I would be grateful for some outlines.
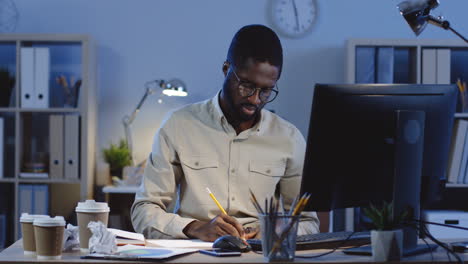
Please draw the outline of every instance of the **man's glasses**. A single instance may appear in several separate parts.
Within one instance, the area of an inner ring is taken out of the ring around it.
[[[239,92],[241,96],[246,98],[251,96],[255,94],[258,89],[259,93],[259,99],[260,99],[262,103],[268,103],[273,101],[279,93],[277,85],[275,84],[276,89],[270,88],[262,88],[256,87],[256,85],[250,82],[241,80],[238,76],[234,69],[232,67],[232,72],[233,72],[239,84],[238,87]]]

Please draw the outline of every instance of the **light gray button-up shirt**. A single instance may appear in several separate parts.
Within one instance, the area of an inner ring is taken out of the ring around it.
[[[161,126],[155,136],[151,154],[146,166],[142,183],[137,193],[131,210],[133,226],[137,232],[142,233],[148,238],[188,238],[182,231],[189,223],[195,220],[208,221],[221,212],[205,190],[208,187],[229,215],[235,218],[244,226],[258,226],[257,212],[250,200],[249,189],[253,191],[260,203],[274,195],[276,190],[283,196],[286,210],[289,208],[294,198],[299,194],[305,150],[305,141],[299,130],[293,125],[267,110],[262,110],[260,119],[255,126],[238,134],[227,121],[220,107],[218,93],[214,98],[184,107],[171,113]],[[300,224],[298,234],[318,232],[318,220],[315,212],[306,212]]]

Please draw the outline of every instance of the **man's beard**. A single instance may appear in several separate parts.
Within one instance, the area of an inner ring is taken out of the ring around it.
[[[228,105],[231,110],[233,120],[233,121],[238,122],[243,122],[250,121],[256,118],[261,110],[261,106],[257,106],[252,104],[247,103],[243,103],[236,105],[235,105],[232,93],[234,92],[233,89],[227,89],[226,97]],[[246,106],[255,107],[255,111],[254,113],[250,115],[243,112],[242,109],[243,106]]]

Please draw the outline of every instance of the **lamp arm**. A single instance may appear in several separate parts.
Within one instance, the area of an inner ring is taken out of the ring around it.
[[[440,27],[446,30],[450,30],[451,31],[467,43],[468,43],[468,39],[467,39],[458,32],[451,27],[449,21],[440,19],[429,15],[427,18],[427,21],[432,24],[436,26]]]
[[[145,84],[146,90],[143,96],[135,108],[130,115],[125,115],[122,120],[122,124],[123,123],[126,141],[129,149],[131,158],[132,166],[135,166],[135,161],[133,153],[133,141],[132,136],[131,125],[135,119],[137,114],[149,95],[153,94],[155,91],[155,89],[149,86],[151,83],[155,82],[160,86],[165,83],[164,82],[163,80],[153,80],[155,81],[150,81]]]

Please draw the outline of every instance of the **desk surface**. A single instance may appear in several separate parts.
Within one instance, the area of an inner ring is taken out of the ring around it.
[[[0,253],[0,263],[29,263],[36,262],[65,263],[63,264],[72,263],[143,263],[147,264],[149,262],[123,261],[96,260],[88,259],[80,259],[80,251],[63,253],[62,260],[44,261],[39,261],[32,257],[28,257],[23,254],[22,242],[20,239],[11,246]],[[265,263],[263,256],[252,252],[247,253],[243,253],[241,257],[214,257],[197,253],[181,256],[163,262],[166,263],[195,263],[199,264],[208,263],[226,263],[230,264],[245,263]],[[344,254],[338,250],[338,251],[329,255],[311,259],[296,258],[295,262],[305,263],[324,262],[331,264],[334,263],[358,263],[373,262],[371,257],[367,256],[353,256]],[[404,258],[400,263],[449,263],[449,260],[444,250],[439,247],[433,254],[434,258],[432,261],[430,253]],[[312,254],[314,255],[326,252],[329,250],[310,250],[308,251],[298,251],[296,255]],[[460,253],[461,258],[468,261],[468,253]],[[451,256],[453,264],[455,258]]]

